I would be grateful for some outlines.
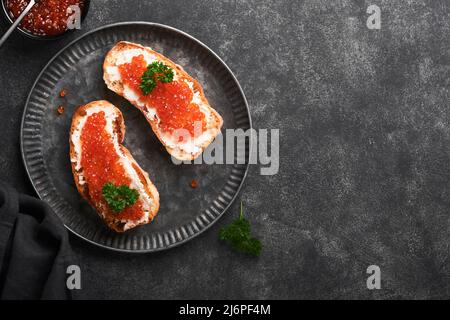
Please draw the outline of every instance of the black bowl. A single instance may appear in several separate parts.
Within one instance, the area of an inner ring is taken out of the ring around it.
[[[26,30],[18,26],[17,29],[20,33],[30,38],[40,40],[53,40],[58,39],[76,30],[77,29],[69,29],[62,33],[57,35],[51,36],[47,36],[37,35]],[[6,18],[9,22],[11,25],[14,21],[9,14],[6,5],[7,0],[0,0],[3,13]],[[82,23],[89,10],[90,2],[90,0],[84,0],[85,4],[81,13],[81,23]]]

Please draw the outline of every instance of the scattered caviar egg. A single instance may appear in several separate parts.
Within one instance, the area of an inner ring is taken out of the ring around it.
[[[190,184],[191,188],[196,189],[198,186],[198,181],[194,179],[190,182]]]
[[[62,97],[65,97],[66,96],[66,92],[65,89],[62,89],[59,94],[61,98]]]
[[[45,36],[53,36],[58,35],[68,30],[67,22],[72,13],[71,6],[79,6],[81,12],[85,5],[85,0],[46,0],[37,2],[30,11],[24,18],[20,24],[20,27],[27,31],[36,35]],[[6,0],[6,7],[9,15],[14,21],[21,14],[28,4],[30,0]]]
[[[64,113],[65,109],[65,107],[61,105],[59,107],[58,105],[57,111],[59,115],[62,115]]]

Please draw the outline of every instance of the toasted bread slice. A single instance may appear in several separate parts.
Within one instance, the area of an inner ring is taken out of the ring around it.
[[[70,133],[70,157],[74,179],[80,195],[90,203],[109,227],[117,232],[123,232],[137,226],[151,222],[159,208],[159,194],[146,172],[141,169],[130,153],[122,144],[125,133],[125,127],[122,114],[119,109],[107,101],[95,101],[78,108],[73,115]],[[125,185],[138,191],[139,195],[137,202],[118,213],[114,213],[109,207],[102,195],[102,186],[108,182],[118,185]]]
[[[181,67],[162,55],[147,47],[137,44],[122,41],[116,44],[109,52],[106,56],[103,67],[104,75],[104,80],[108,88],[126,99],[141,111],[144,115],[155,133],[170,154],[175,158],[181,160],[192,160],[198,157],[220,132],[223,122],[221,117],[209,104],[199,83],[182,69]],[[142,100],[142,92],[136,92],[123,83],[121,74],[118,67],[123,64],[132,62],[133,57],[143,55],[147,64],[157,61],[163,63],[174,71],[174,81],[185,81],[188,85],[193,94],[192,102],[198,105],[200,110],[204,115],[205,123],[205,127],[200,134],[196,134],[192,137],[181,142],[170,134],[168,134],[161,129],[157,111],[155,107]]]

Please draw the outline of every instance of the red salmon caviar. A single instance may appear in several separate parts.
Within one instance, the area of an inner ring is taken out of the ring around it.
[[[36,3],[20,24],[23,29],[37,35],[48,36],[52,36],[60,34],[67,30],[67,22],[70,16],[74,13],[68,8],[73,5],[78,5],[81,13],[84,6],[84,0],[46,0]],[[19,16],[29,3],[29,0],[7,0],[7,8],[12,19],[14,20]]]
[[[83,175],[85,182],[89,187],[89,195],[94,203],[99,203],[104,206],[107,206],[106,202],[103,197],[102,189],[105,184],[110,182],[116,185],[130,185],[131,181],[124,168],[116,151],[110,135],[105,129],[106,123],[105,113],[102,111],[91,115],[87,118],[86,122],[81,131],[81,159],[80,163],[83,171]],[[116,214],[109,210],[108,213],[118,219],[137,220],[143,216],[142,203],[139,199],[134,205],[127,207],[121,212]]]
[[[200,110],[198,104],[191,103],[193,96],[193,92],[185,81],[181,80],[173,81],[169,83],[164,83],[158,82],[156,88],[149,94],[145,96],[140,89],[141,79],[143,74],[148,67],[143,55],[139,55],[132,58],[131,62],[120,65],[119,68],[123,83],[129,87],[149,106],[156,109],[157,116],[160,120],[160,128],[164,131],[170,133],[177,129],[187,129],[191,136],[198,134],[197,130],[201,129],[201,134],[205,129],[205,115]],[[201,123],[201,127],[198,125],[195,123]]]
[[[65,109],[63,105],[60,105],[59,107],[58,105],[57,112],[60,116],[61,115],[65,112]]]
[[[190,184],[191,188],[196,189],[198,186],[198,181],[194,179],[190,182]]]

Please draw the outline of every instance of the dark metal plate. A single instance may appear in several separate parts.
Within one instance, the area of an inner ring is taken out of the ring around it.
[[[139,111],[122,98],[107,89],[102,79],[102,62],[107,51],[121,39],[149,46],[167,56],[182,66],[203,85],[207,97],[211,104],[224,118],[224,128],[241,128],[245,130],[251,128],[251,121],[245,97],[235,77],[221,59],[206,46],[189,35],[173,28],[158,24],[141,22],[131,22],[111,25],[89,32],[63,49],[51,60],[38,77],[29,95],[23,115],[21,133],[21,146],[24,163],[32,183],[39,196],[51,206],[69,230],[90,242],[109,249],[132,252],[149,252],[167,249],[190,240],[208,228],[225,212],[238,193],[247,173],[250,142],[246,145],[246,164],[218,165],[175,165]],[[120,108],[124,115],[127,130],[124,143],[144,170],[148,171],[160,194],[161,207],[154,221],[150,224],[138,227],[123,234],[117,234],[107,228],[94,211],[79,195],[74,184],[70,166],[68,141],[71,116],[78,105],[105,98]],[[59,116],[56,111],[57,105],[65,105],[65,113]],[[189,182],[195,178],[199,183],[198,189],[192,189]],[[65,99],[59,96],[60,89],[65,89],[67,93]]]

